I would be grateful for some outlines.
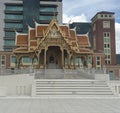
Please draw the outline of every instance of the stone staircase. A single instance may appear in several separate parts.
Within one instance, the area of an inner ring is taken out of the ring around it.
[[[32,96],[39,96],[37,97],[42,96],[71,96],[88,97],[102,97],[100,96],[105,97],[109,97],[107,96],[113,97],[114,95],[114,94],[105,81],[92,80],[88,79],[35,79],[32,88]]]

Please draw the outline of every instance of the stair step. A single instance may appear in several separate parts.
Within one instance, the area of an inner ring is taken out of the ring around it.
[[[46,87],[38,86],[40,87],[36,87],[36,89],[74,89],[72,90],[77,89],[81,89],[81,90],[83,89],[87,90],[87,89],[100,90],[105,89],[106,90],[110,90],[110,88],[108,87],[98,87],[100,88],[92,87],[78,87],[80,86],[76,87]]]
[[[36,90],[37,92],[48,91],[53,92],[57,92],[58,90],[58,92],[62,91],[66,92],[70,91],[71,92],[112,92],[109,90],[95,90],[97,91],[93,90],[86,90],[76,89],[72,90],[74,89],[46,89],[48,90],[44,89],[39,89],[41,90]]]
[[[69,92],[71,91],[67,92],[61,92],[63,91],[59,92],[55,91],[56,92],[43,91],[41,92],[37,92],[37,95],[42,95],[40,94],[48,95],[52,94],[53,95],[59,94],[60,96],[60,94],[64,95],[68,94],[70,95],[74,94],[72,95],[113,95],[113,93],[111,92]]]
[[[104,84],[106,85],[102,85],[88,84],[35,84],[35,87],[108,87],[108,85]]]

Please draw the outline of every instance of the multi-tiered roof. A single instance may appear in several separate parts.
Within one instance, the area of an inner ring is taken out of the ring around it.
[[[38,51],[38,50],[40,46],[45,40],[48,36],[49,35],[51,34],[51,38],[57,38],[56,31],[58,34],[66,43],[71,49],[74,53],[81,54],[91,54],[92,52],[93,51],[89,49],[91,45],[90,46],[89,38],[87,34],[81,35],[76,34],[76,29],[74,28],[75,29],[71,29],[70,30],[69,25],[59,25],[55,19],[54,19],[49,23],[51,24],[39,24],[35,22],[35,28],[32,28],[28,26],[28,32],[27,34],[23,33],[16,33],[16,39],[15,44],[16,48],[14,49],[14,53],[32,53]],[[55,32],[53,28],[56,28],[56,30]]]

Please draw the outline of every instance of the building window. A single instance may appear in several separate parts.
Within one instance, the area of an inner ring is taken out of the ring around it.
[[[15,32],[7,31],[5,31],[5,37],[15,37]]]
[[[25,63],[32,63],[32,61],[28,56],[24,56],[22,59],[22,62]]]
[[[11,63],[16,63],[17,62],[17,58],[15,56],[11,56]]]
[[[5,46],[14,46],[15,44],[15,40],[5,40],[4,43]]]
[[[6,65],[6,57],[7,56],[3,55],[1,57],[1,67],[5,67]]]
[[[108,59],[110,59],[110,55],[108,55]]]
[[[110,32],[104,32],[104,52],[106,57],[105,62],[106,60],[106,64],[110,64],[111,62],[111,47],[110,43],[111,45],[110,40]]]
[[[102,57],[98,56],[96,58],[96,68],[99,69],[101,68],[101,58]]]
[[[40,16],[40,20],[43,20],[50,21],[54,18],[57,18],[53,16],[49,16],[43,15],[45,16],[41,15]]]
[[[107,37],[111,38],[110,37],[110,32],[104,32],[103,34],[104,38]]]
[[[104,16],[107,17],[107,15]]]
[[[110,28],[110,21],[103,21],[103,28]]]
[[[10,60],[10,65],[11,67],[15,67],[17,64],[17,58],[15,56],[11,55]]]
[[[57,12],[57,8],[55,7],[40,7],[40,12]]]
[[[6,11],[23,11],[23,7],[22,6],[18,6],[14,5],[15,6],[10,5],[6,5]]]
[[[5,14],[5,19],[12,19],[19,20],[23,19],[23,15],[19,15],[11,14]]]
[[[23,28],[23,24],[21,23],[5,23],[5,28]]]
[[[105,32],[103,33],[104,37],[110,37],[110,32]]]

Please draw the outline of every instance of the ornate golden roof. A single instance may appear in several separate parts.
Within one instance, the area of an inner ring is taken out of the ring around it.
[[[16,44],[16,50],[15,48],[14,53],[22,52],[20,53],[24,52],[23,51],[27,53],[32,51],[32,52],[36,50],[38,50],[38,48],[42,45],[46,46],[46,44],[44,44],[44,41],[47,39],[49,39],[49,41],[53,41],[54,42],[52,39],[52,38],[54,39],[58,39],[63,38],[67,45],[76,53],[91,53],[91,50],[88,49],[89,46],[90,48],[90,44],[89,39],[87,35],[86,36],[84,35],[78,35],[76,34],[76,30],[74,29],[70,29],[68,25],[59,25],[55,19],[54,19],[50,22],[51,23],[47,25],[41,24],[34,24],[36,25],[35,28],[29,28],[28,34],[22,34],[24,33],[19,34],[21,33],[16,34],[16,41],[15,46]],[[25,47],[27,48],[22,48]],[[58,41],[57,43],[59,43]],[[56,42],[55,43],[56,45]],[[86,48],[87,47],[87,50]]]

